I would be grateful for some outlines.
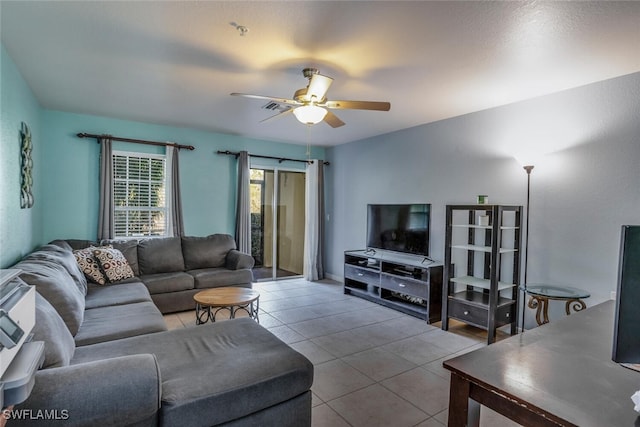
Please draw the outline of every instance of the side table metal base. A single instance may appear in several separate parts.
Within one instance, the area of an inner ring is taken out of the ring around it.
[[[580,299],[553,298],[541,296],[534,296],[536,295],[530,297],[528,303],[528,307],[536,310],[536,321],[538,325],[549,323],[548,311],[549,301],[551,299],[561,300],[566,301],[565,306],[565,311],[567,315],[571,314],[572,307],[575,313],[586,309],[586,304]]]

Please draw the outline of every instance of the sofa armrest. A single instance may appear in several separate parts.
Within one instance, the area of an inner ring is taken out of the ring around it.
[[[227,253],[225,265],[226,268],[231,270],[250,269],[254,266],[255,262],[254,258],[250,255],[239,251],[234,249],[235,250],[231,250]]]
[[[106,425],[156,425],[161,399],[161,382],[159,370],[155,356],[150,354],[139,354],[108,359],[75,365],[41,370],[36,373],[35,385],[28,399],[13,409],[13,413],[8,413],[10,426],[31,425],[40,414],[49,414],[43,425],[52,426],[61,425],[87,426]]]

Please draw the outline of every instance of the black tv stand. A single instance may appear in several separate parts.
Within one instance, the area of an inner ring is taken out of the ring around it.
[[[344,293],[360,297],[397,310],[425,320],[429,323],[441,321],[442,295],[442,284],[443,264],[428,257],[383,251],[367,250],[345,251],[344,272]],[[423,264],[427,259],[432,262],[428,265]]]

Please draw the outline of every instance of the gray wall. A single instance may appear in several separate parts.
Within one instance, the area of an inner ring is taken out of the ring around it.
[[[488,194],[491,203],[526,205],[526,174],[515,158],[528,150],[542,155],[535,161],[531,178],[531,207],[528,281],[571,285],[591,291],[592,296],[587,302],[589,306],[607,300],[616,287],[620,231],[622,224],[640,224],[640,72],[523,102],[458,117],[331,148],[326,154],[331,163],[327,186],[332,195],[327,207],[327,270],[331,278],[342,279],[343,250],[365,247],[366,207],[367,203],[392,203],[427,202],[432,204],[431,257],[444,259],[444,224],[445,204],[474,203],[477,194]],[[552,305],[552,317],[562,316],[563,304]]]

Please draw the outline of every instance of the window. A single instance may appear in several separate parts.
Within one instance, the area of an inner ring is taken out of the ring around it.
[[[113,165],[114,237],[126,238],[130,237],[167,236],[167,220],[168,215],[166,200],[166,159],[164,155],[157,155],[141,153],[121,152],[113,151]]]

